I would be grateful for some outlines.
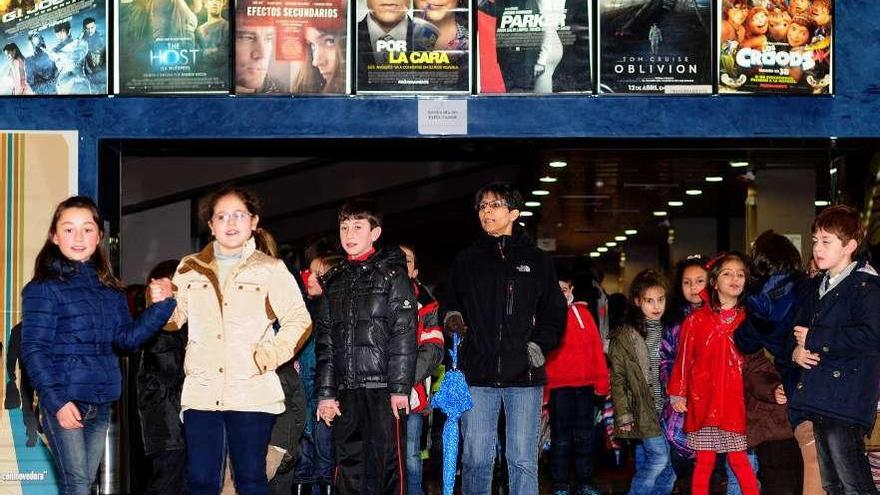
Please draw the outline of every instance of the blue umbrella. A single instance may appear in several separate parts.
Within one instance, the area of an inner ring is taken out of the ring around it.
[[[453,346],[450,352],[452,363],[452,369],[446,372],[440,385],[440,389],[432,400],[432,406],[438,408],[446,414],[447,418],[442,432],[443,450],[443,495],[452,495],[456,477],[459,436],[459,425],[458,421],[462,414],[474,406],[464,374],[457,367],[459,335],[453,334]]]

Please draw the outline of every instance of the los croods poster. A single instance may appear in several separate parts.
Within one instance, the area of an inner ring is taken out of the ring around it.
[[[357,10],[356,37],[356,89],[358,93],[471,93],[471,74],[470,0],[359,0]]]
[[[234,84],[236,94],[302,94],[329,95],[349,93],[347,29],[348,19],[345,0],[244,0],[236,4],[236,25],[234,59]]]
[[[713,89],[712,38],[712,14],[709,0],[599,0],[599,93],[652,94],[711,94]]]
[[[833,0],[723,0],[719,12],[719,94],[738,93],[813,95],[831,94],[833,85],[832,65],[833,29]]]

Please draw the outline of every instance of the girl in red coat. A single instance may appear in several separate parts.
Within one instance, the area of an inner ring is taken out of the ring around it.
[[[688,445],[698,453],[691,490],[694,495],[708,495],[710,477],[715,464],[716,452],[727,453],[728,462],[736,475],[744,495],[755,495],[759,493],[756,479],[745,452],[747,448],[742,368],[744,359],[733,343],[732,334],[744,318],[743,296],[746,279],[746,264],[743,255],[731,252],[721,254],[709,262],[709,284],[707,288],[707,303],[689,315],[682,324],[681,339],[668,389],[669,395],[675,410],[686,414],[684,428],[688,436]]]

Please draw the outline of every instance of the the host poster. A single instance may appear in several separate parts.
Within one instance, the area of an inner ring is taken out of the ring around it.
[[[0,35],[2,39],[4,56],[0,58],[0,95],[77,95],[104,94],[108,92],[106,31],[107,25],[107,6],[103,0],[63,0],[51,2],[45,1],[0,1]]]
[[[356,45],[357,60],[356,87],[358,93],[469,93],[471,89],[470,51],[469,0],[413,0],[360,0],[358,6]]]
[[[229,52],[230,24],[228,20],[228,6],[226,0],[120,0],[117,13],[118,19],[119,43],[117,51],[118,92],[131,94],[154,93],[229,92]]]
[[[830,94],[832,90],[832,34],[833,0],[722,0],[719,15],[719,93],[752,93],[810,95]]]
[[[600,93],[647,94],[711,94],[713,90],[712,39],[712,10],[709,0],[599,0],[599,65],[598,85]]]
[[[592,92],[591,48],[590,43],[591,2],[587,0],[482,0],[479,5],[478,20],[480,39],[480,92],[485,94],[498,93],[539,93]]]
[[[348,17],[345,0],[244,0],[236,4],[236,28],[234,58],[234,85],[236,94],[345,94],[349,92],[346,29]]]

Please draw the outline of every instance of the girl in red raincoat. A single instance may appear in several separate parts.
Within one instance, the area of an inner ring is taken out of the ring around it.
[[[668,392],[675,411],[686,412],[684,429],[688,436],[688,446],[696,451],[696,463],[691,490],[694,495],[708,495],[710,477],[715,464],[716,452],[727,453],[728,462],[736,475],[744,495],[757,495],[759,491],[756,478],[746,455],[747,447],[742,369],[743,359],[732,339],[733,332],[744,318],[743,296],[746,279],[746,262],[742,255],[732,252],[719,255],[708,263],[709,281],[706,295],[707,303],[689,315],[682,325],[680,343],[668,388]]]

